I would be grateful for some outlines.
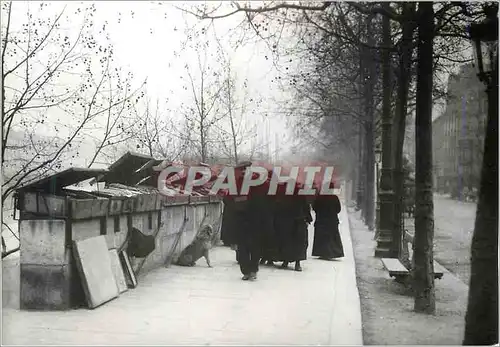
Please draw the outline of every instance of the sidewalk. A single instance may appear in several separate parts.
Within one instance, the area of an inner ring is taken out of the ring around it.
[[[468,295],[468,286],[452,273],[446,272],[441,280],[435,280],[435,291],[436,315],[430,315],[415,313],[413,293],[409,288],[396,282],[385,269],[380,259],[373,256],[376,245],[373,231],[369,231],[361,217],[360,212],[351,211],[349,215],[351,232],[354,244],[354,252],[356,263],[358,289],[360,293],[363,323],[364,343],[368,345],[428,345],[449,346],[462,344]]]
[[[359,296],[356,282],[355,267],[347,214],[344,208],[340,215],[342,223],[340,227],[346,256],[343,260],[328,262],[310,258],[303,263],[304,271],[300,273],[262,266],[257,282],[243,282],[233,252],[228,248],[217,248],[212,251],[213,268],[207,268],[202,258],[194,268],[172,266],[167,269],[157,269],[140,278],[138,287],[124,293],[118,298],[93,310],[82,309],[65,312],[29,312],[10,309],[3,309],[3,344],[70,344],[133,345],[160,344],[164,345],[189,344],[209,345],[213,344],[240,345],[246,344],[271,345],[362,345],[361,318]],[[309,253],[312,248],[313,227],[311,225]]]

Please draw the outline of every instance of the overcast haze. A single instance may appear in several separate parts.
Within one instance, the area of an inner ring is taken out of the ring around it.
[[[242,20],[242,16],[233,16],[214,22],[210,31],[202,37],[187,39],[185,29],[208,24],[202,23],[193,16],[176,9],[176,6],[189,8],[197,3],[191,2],[103,2],[95,2],[96,11],[94,17],[95,33],[104,38],[99,32],[104,24],[115,53],[115,64],[124,68],[134,74],[135,88],[147,79],[147,94],[153,100],[159,99],[163,104],[162,110],[172,118],[178,118],[180,125],[182,120],[179,110],[183,104],[192,103],[192,94],[184,89],[186,75],[184,65],[195,67],[197,62],[196,51],[193,47],[198,43],[208,41],[210,46],[215,48],[217,44],[213,34],[215,32],[232,64],[239,86],[247,79],[248,99],[255,101],[248,106],[245,123],[250,127],[256,126],[260,142],[270,141],[270,153],[276,152],[275,142],[278,142],[279,151],[284,152],[290,148],[291,143],[283,104],[290,104],[290,95],[284,92],[272,81],[277,73],[271,61],[264,58],[269,52],[265,44],[258,41],[254,44],[238,47],[235,51],[233,36],[240,32],[233,30]],[[77,7],[82,6],[82,2],[53,2],[43,10],[44,15],[53,18],[66,6],[65,13],[76,19],[70,24],[77,28],[82,18],[78,16]],[[35,2],[13,2],[12,26],[23,24],[28,8],[36,16],[39,4]],[[64,126],[71,124],[72,120],[62,119],[52,111],[50,117],[57,117],[59,122]],[[44,136],[48,135],[54,130],[40,125],[37,130]],[[74,36],[76,29],[68,28]],[[246,150],[250,144],[248,143],[241,149]],[[215,59],[208,64],[218,64]]]
[[[240,147],[242,151],[248,150],[252,144],[260,144],[262,151],[283,155],[290,151],[298,140],[293,134],[291,125],[294,105],[293,95],[274,82],[279,73],[272,61],[270,49],[263,40],[244,41],[243,45],[235,45],[236,41],[245,32],[236,28],[245,18],[243,14],[238,14],[214,21],[205,34],[200,34],[202,27],[206,27],[211,22],[200,20],[176,7],[190,9],[202,2],[160,2],[138,1],[117,2],[95,1],[94,33],[104,44],[106,34],[113,47],[116,66],[132,72],[134,76],[132,88],[137,88],[147,79],[147,95],[152,101],[159,100],[161,113],[178,125],[180,132],[185,118],[181,113],[184,105],[194,105],[193,96],[190,90],[186,90],[186,67],[196,70],[198,45],[208,42],[209,52],[213,54],[220,43],[237,78],[238,101],[243,99],[243,83],[246,81],[249,102],[244,122],[247,128],[256,127],[257,136]],[[25,21],[29,9],[36,19],[39,14],[52,19],[66,6],[66,13],[70,19],[64,24],[69,36],[74,36],[83,19],[78,10],[83,2],[52,2],[40,12],[38,2],[17,2],[13,3],[12,25],[18,30]],[[51,109],[48,115],[42,117],[51,117],[51,122],[37,125],[34,131],[41,136],[51,136],[54,130],[46,124],[58,124],[60,129],[74,127],[79,119],[69,119],[67,114]],[[94,149],[92,132],[96,130],[93,125],[85,129],[87,136],[74,142],[84,141],[84,154],[91,153]],[[218,55],[209,55],[208,65],[215,69],[221,65]],[[444,106],[436,104],[434,110],[434,119],[442,112]],[[83,155],[78,165],[84,165],[89,158]],[[286,35],[280,45],[294,44],[293,39],[286,42]],[[105,122],[105,117],[101,117],[101,123]],[[65,79],[70,85],[73,81]],[[229,2],[222,5],[229,7]],[[127,149],[136,150],[122,147],[121,151]],[[78,79],[77,75],[71,78]]]

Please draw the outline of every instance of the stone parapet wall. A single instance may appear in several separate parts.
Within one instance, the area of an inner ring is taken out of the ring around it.
[[[155,249],[145,260],[132,258],[132,265],[136,271],[140,268],[140,275],[163,266],[180,254],[180,252],[192,242],[201,224],[215,224],[221,221],[222,205],[220,199],[212,197],[166,197],[159,195],[144,195],[119,200],[102,198],[96,199],[75,200],[57,196],[46,196],[36,193],[24,194],[20,202],[21,217],[19,221],[19,228],[21,240],[20,259],[20,309],[55,310],[65,310],[84,305],[85,301],[80,278],[77,271],[72,250],[73,242],[105,234],[108,249],[120,249],[126,240],[128,233],[133,226],[148,236],[158,230]]]
[[[211,225],[220,224],[222,211],[222,203],[218,202],[194,204],[168,207],[158,212],[161,216],[162,225],[156,239],[156,249],[148,256],[138,275],[142,275],[152,270],[163,266],[170,261],[175,261],[180,254],[193,240],[202,225],[211,224]],[[137,227],[147,222],[147,216],[136,215],[133,219],[133,226]],[[153,229],[146,228],[138,230],[145,230],[145,234],[153,234],[157,227],[158,217],[153,216]],[[141,259],[133,259],[134,270],[136,268]],[[187,219],[184,223],[185,217]]]

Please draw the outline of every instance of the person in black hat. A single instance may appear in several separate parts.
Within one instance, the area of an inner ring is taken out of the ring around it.
[[[253,195],[251,190],[247,195],[240,194],[244,176],[247,168],[251,166],[251,162],[243,162],[235,167],[236,171],[236,179],[238,194],[234,198],[235,203],[234,206],[237,224],[236,236],[237,244],[237,257],[244,280],[256,280],[259,269],[259,263],[261,256],[261,247],[262,225],[260,216],[261,212],[258,194]]]

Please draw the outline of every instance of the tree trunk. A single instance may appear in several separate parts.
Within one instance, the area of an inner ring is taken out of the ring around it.
[[[374,218],[375,198],[374,193],[375,185],[374,164],[375,166],[374,153],[374,133],[373,126],[372,122],[368,121],[366,127],[366,132],[365,151],[366,155],[365,166],[365,188],[366,186],[365,195],[364,213],[365,219],[365,223],[370,231],[374,231]]]
[[[230,101],[229,108],[229,113],[231,130],[234,154],[235,164],[238,164],[239,162],[238,154],[237,135],[236,130],[234,125],[234,121],[232,113],[232,107],[231,102],[233,101]]]
[[[413,280],[415,299],[414,307],[415,311],[430,314],[435,314],[435,292],[433,271],[433,240],[434,236],[432,174],[432,106],[433,70],[433,45],[434,19],[433,2],[419,2],[418,27],[417,85],[416,104],[416,168],[415,173],[416,191],[414,251],[413,255],[414,259]]]
[[[2,142],[1,157],[2,169],[5,161],[5,154],[8,142],[8,131],[10,127],[7,127],[7,129],[4,129],[4,125],[6,120],[4,119],[5,115],[6,108],[5,101],[6,97],[5,88],[5,80],[6,78],[4,72],[5,64],[5,60],[6,45],[10,43],[7,41],[3,43],[2,50],[4,54],[1,57],[2,61],[0,63],[1,93],[2,91],[0,101],[1,104],[0,109],[1,115],[0,117],[2,122],[1,135]],[[6,10],[7,17],[5,31],[2,36],[2,40],[5,37],[7,40],[11,28],[10,24],[11,20],[12,8],[12,2],[8,2],[8,7]],[[5,130],[7,130],[7,134],[4,134]],[[3,222],[3,215],[1,219]],[[1,202],[3,203],[4,198]]]
[[[498,75],[498,59],[496,65],[496,71],[492,74],[493,78],[488,89],[488,120],[484,145],[484,152],[481,176],[481,183],[474,230],[471,248],[471,272],[469,290],[467,311],[465,320],[466,324],[463,345],[491,345],[498,344],[499,339],[498,330],[498,217]]]
[[[364,176],[365,172],[364,157],[365,159],[364,150],[364,140],[365,134],[364,123],[365,119],[360,119],[358,123],[358,165],[357,176],[356,199],[356,210],[360,210],[362,208],[364,199],[364,183],[365,181]],[[363,113],[363,104],[361,100],[363,100],[364,90],[363,88],[366,74],[364,66],[364,57],[363,59],[364,49],[360,47],[359,52],[360,80],[358,92],[360,101],[358,106],[361,114]],[[361,211],[363,216],[364,211]]]
[[[365,140],[365,152],[366,156],[365,165],[365,189],[364,194],[365,200],[363,209],[366,224],[370,230],[374,230],[374,218],[375,202],[374,198],[375,180],[374,167],[375,163],[374,148],[374,91],[376,80],[376,63],[371,50],[365,49],[363,54],[364,64],[367,70],[368,79],[365,83],[365,113],[367,118],[365,124],[366,135]],[[367,42],[369,46],[375,47],[374,36],[370,34],[373,27],[372,22],[374,17],[371,14],[367,19]]]
[[[356,157],[359,150],[357,147],[357,143],[353,145],[354,149],[351,154],[351,160],[350,158],[351,166],[351,172],[350,170],[351,178],[350,190],[351,191],[347,192],[348,196],[348,199],[351,204],[350,204],[352,207],[352,202],[356,202],[356,196],[357,178],[359,167],[357,164],[357,159],[354,157]]]
[[[204,164],[207,160],[207,147],[206,143],[205,130],[204,125],[200,125],[201,130],[200,132],[200,136],[201,154],[201,162],[204,162]]]
[[[394,227],[393,240],[399,239],[401,244],[404,230],[402,230],[403,206],[404,183],[403,166],[403,151],[405,135],[408,98],[408,94],[411,76],[411,60],[413,52],[413,34],[415,26],[414,20],[416,3],[402,3],[402,15],[403,19],[402,24],[402,40],[401,49],[399,53],[399,67],[397,85],[397,98],[395,114],[393,125],[393,142],[394,164],[393,177],[394,197]],[[402,252],[402,248],[399,248],[399,254],[405,266],[410,267],[409,255]]]
[[[232,83],[231,69],[230,64],[228,68],[228,73],[226,82],[227,94],[227,100],[228,114],[230,122],[232,140],[232,144],[234,152],[234,159],[236,165],[239,161],[238,155],[237,134],[234,123],[233,112],[233,101],[232,86],[231,81]]]

